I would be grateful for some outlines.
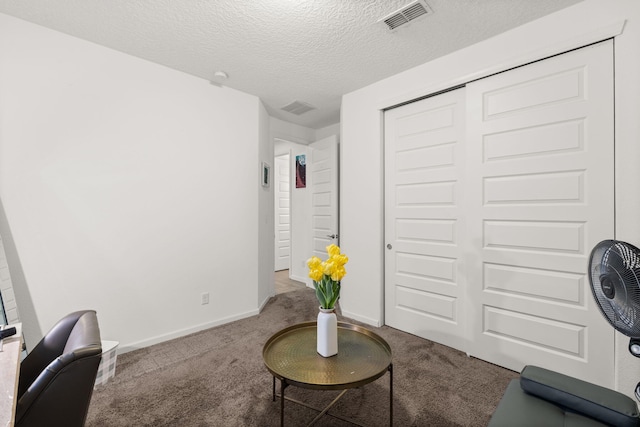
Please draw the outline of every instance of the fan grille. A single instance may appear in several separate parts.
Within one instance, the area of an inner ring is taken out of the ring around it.
[[[604,316],[615,329],[632,338],[640,338],[640,250],[634,246],[624,242],[612,240],[606,240],[601,242],[592,250],[589,263],[590,280],[592,292],[600,310]]]

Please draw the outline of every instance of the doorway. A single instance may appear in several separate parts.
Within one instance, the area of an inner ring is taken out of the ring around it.
[[[274,239],[275,251],[274,270],[278,271],[288,268],[290,279],[311,286],[306,261],[313,255],[324,257],[326,246],[331,243],[338,244],[338,135],[332,135],[307,145],[279,139],[274,140],[274,165],[281,165],[275,167],[274,178]],[[295,173],[296,169],[295,165],[296,159],[305,163],[306,180],[296,180]],[[282,260],[288,250],[288,263]],[[288,188],[288,193],[283,192]]]
[[[305,283],[293,280],[289,277],[289,269],[285,270],[275,271],[275,293],[280,294],[298,290],[302,289],[306,289]]]
[[[290,190],[290,153],[279,155],[274,158],[274,203],[275,211],[274,215],[275,221],[275,271],[289,270],[290,266],[291,235]]]
[[[289,279],[305,283],[306,271],[305,260],[309,257],[310,249],[310,194],[306,188],[296,188],[293,173],[295,169],[294,163],[296,156],[309,155],[310,150],[308,145],[298,143],[278,138],[274,139],[274,244],[274,271],[288,271]]]

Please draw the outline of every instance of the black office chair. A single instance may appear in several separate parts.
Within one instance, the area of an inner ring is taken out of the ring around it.
[[[15,426],[84,426],[102,353],[101,340],[96,312],[91,310],[73,312],[60,320],[37,345],[21,363],[18,390],[18,398],[15,422]]]
[[[535,366],[527,366],[522,370],[520,378],[511,381],[489,423],[489,427],[592,427],[601,426],[634,427],[640,426],[640,415],[635,401],[621,393],[556,372]]]

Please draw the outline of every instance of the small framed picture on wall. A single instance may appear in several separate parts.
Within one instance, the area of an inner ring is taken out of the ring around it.
[[[269,187],[270,183],[270,167],[268,163],[262,161],[261,166],[261,182],[263,187]]]
[[[304,153],[300,155],[296,155],[295,158],[296,183],[296,188],[306,188],[306,157]]]

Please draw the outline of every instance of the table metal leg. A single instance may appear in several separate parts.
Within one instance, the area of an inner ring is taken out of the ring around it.
[[[388,370],[389,370],[390,380],[389,386],[390,392],[390,426],[392,427],[393,425],[393,366],[394,365],[390,364]]]
[[[280,410],[281,414],[281,424],[280,422],[281,427],[284,427],[284,408],[285,394],[285,390],[288,385],[285,379],[281,379],[281,392],[280,390],[281,400]]]
[[[320,413],[307,426],[311,426],[317,422],[322,416],[327,415],[346,421],[352,424],[360,426],[361,425],[351,420],[346,419],[336,415],[328,414],[329,409],[349,390],[347,389],[343,390],[329,405],[322,410],[313,407],[297,400],[285,397],[285,389],[289,385],[283,377],[281,380],[280,399],[280,423],[281,427],[284,427],[284,403],[285,399],[289,400],[317,411]],[[393,366],[391,363],[388,368],[389,374],[389,425],[393,427]],[[276,377],[273,375],[273,383],[272,390],[274,402],[276,399]]]
[[[338,401],[338,400],[349,390],[345,389],[328,405],[306,426],[308,427],[312,426],[314,424],[328,412]]]

